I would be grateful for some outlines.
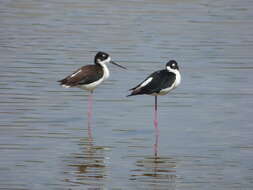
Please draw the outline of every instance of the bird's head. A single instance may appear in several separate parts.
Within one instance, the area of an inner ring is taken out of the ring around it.
[[[103,65],[109,63],[113,64],[124,69],[126,69],[126,68],[118,64],[113,61],[112,60],[109,54],[108,54],[104,52],[98,52],[95,56],[95,61],[94,59],[95,64]]]
[[[110,62],[111,61],[111,57],[109,56],[110,55],[104,52],[98,52],[95,56],[95,60],[94,60],[96,64],[103,63],[105,64]]]
[[[170,60],[166,65],[166,69],[170,72],[172,72],[176,70],[179,70],[178,63],[174,60]]]

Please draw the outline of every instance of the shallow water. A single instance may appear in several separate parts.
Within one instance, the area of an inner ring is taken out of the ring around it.
[[[87,1],[76,0],[71,2],[64,0],[43,1],[28,0],[24,1],[0,1],[0,55],[1,59],[0,82],[0,189],[145,189],[175,189],[179,190],[214,189],[253,189],[253,137],[252,122],[253,90],[252,86],[253,74],[252,58],[253,42],[253,2],[249,0],[236,1],[232,0],[210,1],[189,0],[175,1],[158,0],[128,1],[103,0]],[[94,54],[100,50],[109,52],[115,61],[127,67],[127,72],[110,65],[111,77],[95,91],[92,123],[88,129],[87,114],[87,92],[77,89],[64,89],[55,82],[83,65],[92,63]],[[149,96],[125,97],[128,93],[127,89],[135,85],[154,70],[162,69],[170,58],[178,61],[182,75],[182,84],[168,96],[159,97],[159,122],[160,136],[156,139],[152,118],[154,98]],[[158,157],[154,157],[154,145],[157,139]]]

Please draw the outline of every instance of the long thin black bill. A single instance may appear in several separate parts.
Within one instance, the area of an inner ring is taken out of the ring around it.
[[[127,68],[116,63],[112,61],[110,61],[110,63],[115,65],[121,68],[126,69],[127,69]]]

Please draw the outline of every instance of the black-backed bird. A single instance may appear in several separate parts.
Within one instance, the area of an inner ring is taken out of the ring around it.
[[[95,56],[94,61],[95,65],[87,65],[82,67],[78,69],[73,73],[65,78],[61,80],[59,80],[61,86],[66,87],[64,88],[77,87],[86,90],[90,91],[89,99],[88,114],[91,113],[92,98],[92,94],[95,88],[100,85],[103,81],[107,79],[110,75],[109,70],[106,64],[110,63],[116,65],[121,68],[126,69],[126,68],[116,63],[111,59],[110,55],[104,52],[98,52]]]
[[[127,96],[141,95],[146,94],[155,96],[154,117],[154,122],[155,128],[158,134],[157,108],[157,96],[160,95],[165,95],[175,88],[180,84],[181,80],[181,76],[179,70],[178,63],[174,60],[170,60],[166,65],[166,69],[157,71],[148,76],[146,79],[135,87],[130,89],[132,92]]]

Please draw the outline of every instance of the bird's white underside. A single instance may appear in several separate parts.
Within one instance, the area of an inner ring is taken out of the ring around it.
[[[103,78],[99,79],[99,80],[89,84],[81,85],[76,86],[78,87],[85,90],[92,91],[93,90],[104,81],[104,78]]]
[[[66,88],[70,88],[70,86],[64,84],[60,86],[62,86],[62,87]]]

